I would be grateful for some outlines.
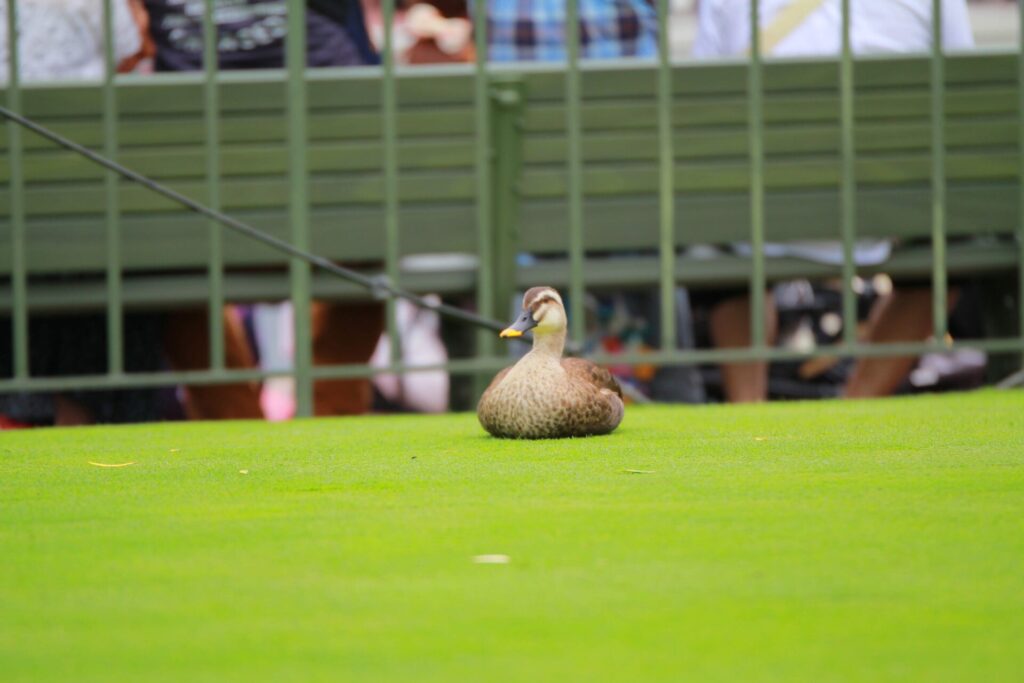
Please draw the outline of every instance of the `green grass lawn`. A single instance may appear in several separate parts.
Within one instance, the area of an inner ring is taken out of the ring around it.
[[[1024,392],[987,393],[868,402],[814,402],[742,407],[653,407],[629,409],[622,427],[610,437],[546,442],[499,442],[484,435],[473,415],[347,418],[283,423],[188,424],[30,431],[0,434],[0,681],[20,681],[728,681],[1024,681]],[[507,553],[509,564],[474,564],[474,555]],[[137,463],[123,468],[97,468],[88,462]]]

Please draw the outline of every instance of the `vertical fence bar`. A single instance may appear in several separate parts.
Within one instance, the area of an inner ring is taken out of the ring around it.
[[[841,10],[842,16],[842,47],[840,67],[840,113],[841,135],[841,230],[843,254],[842,273],[842,292],[843,344],[850,348],[856,344],[857,308],[856,294],[853,289],[853,280],[856,274],[853,259],[856,225],[855,200],[856,202],[854,107],[854,72],[850,32],[850,0],[842,0]]]
[[[289,157],[291,242],[299,249],[309,250],[309,213],[307,147],[307,112],[305,4],[303,0],[287,0],[288,26],[286,49],[287,80],[288,150]],[[313,412],[312,352],[311,329],[311,270],[308,264],[297,259],[290,259],[290,293],[293,310],[294,352],[297,416],[310,416]]]
[[[661,349],[672,350],[676,348],[675,271],[676,256],[674,226],[674,168],[675,162],[672,119],[673,96],[670,58],[669,9],[669,0],[658,0],[659,45],[658,94],[659,158],[660,165],[659,178],[660,227],[659,234]]]
[[[11,271],[13,304],[12,319],[13,375],[17,379],[26,379],[29,373],[28,347],[27,270],[26,262],[23,157],[22,131],[15,123],[8,121],[7,128],[10,180],[9,185],[10,193]],[[7,9],[9,60],[8,68],[7,107],[21,114],[20,64],[17,0],[8,0]]]
[[[384,32],[384,51],[383,60],[384,76],[382,84],[382,137],[385,203],[385,269],[388,279],[395,284],[399,284],[399,241],[398,204],[398,171],[396,141],[396,95],[394,46],[393,35],[395,0],[382,0]],[[386,325],[389,341],[389,357],[392,365],[400,361],[400,344],[395,298],[389,298],[386,302]]]
[[[578,5],[579,0],[567,0],[565,25],[568,65],[566,79],[566,120],[568,151],[568,176],[570,284],[570,337],[578,343],[582,343],[585,329],[584,310],[585,288],[584,284],[583,263],[582,166],[581,131],[581,89],[579,63],[580,33]]]
[[[494,265],[492,221],[491,174],[491,136],[489,106],[489,78],[487,72],[488,44],[487,29],[487,0],[476,0],[473,14],[476,57],[474,87],[475,128],[475,150],[477,242],[479,262],[477,284],[477,308],[480,314],[487,318],[494,318],[494,277],[490,271]],[[490,356],[494,351],[494,335],[491,331],[480,329],[477,334],[477,352]]]
[[[945,91],[945,68],[942,44],[942,25],[941,0],[933,0],[932,9],[931,90],[931,113],[932,135],[931,143],[932,163],[932,251],[933,255],[932,274],[933,321],[935,342],[943,342],[947,329],[947,286],[945,256],[946,248],[945,231],[946,209],[944,103]]]
[[[752,347],[763,351],[765,344],[765,295],[764,240],[764,164],[763,141],[763,93],[760,26],[759,21],[759,0],[750,0],[750,61],[748,67],[748,85],[750,150],[749,155],[752,265],[750,284]]]
[[[1024,7],[1018,6],[1019,33],[1018,60],[1018,144],[1019,166],[1018,170],[1019,210],[1017,230],[1017,239],[1019,254],[1018,277],[1018,303],[1019,309],[1018,338],[1024,338]],[[1024,353],[1020,363],[1024,368]]]
[[[119,176],[109,170],[105,175],[106,219],[106,264],[108,373],[115,375],[123,373],[123,323],[121,269],[121,243],[119,188]],[[104,0],[103,10],[105,67],[103,90],[103,104],[104,155],[109,159],[116,159],[118,151],[118,108],[115,84],[116,71],[115,40],[113,31],[114,21],[111,0]]]
[[[219,92],[217,80],[218,66],[218,38],[215,17],[215,0],[205,0],[203,17],[204,111],[207,196],[209,207],[220,210],[219,153]],[[224,368],[224,339],[222,310],[224,306],[223,279],[223,234],[221,225],[214,221],[208,221],[209,234],[208,275],[209,355],[211,369],[219,370]]]

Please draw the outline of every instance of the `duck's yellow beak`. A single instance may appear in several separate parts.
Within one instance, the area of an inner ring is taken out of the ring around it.
[[[524,309],[516,320],[508,327],[500,332],[500,338],[515,338],[522,337],[525,332],[537,326],[538,323],[534,320],[530,311]]]

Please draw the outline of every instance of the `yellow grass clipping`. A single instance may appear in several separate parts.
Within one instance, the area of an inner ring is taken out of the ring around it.
[[[90,461],[89,460],[88,464],[98,467],[105,468],[118,468],[130,466],[137,463],[133,461],[131,462],[119,463],[102,463]]]

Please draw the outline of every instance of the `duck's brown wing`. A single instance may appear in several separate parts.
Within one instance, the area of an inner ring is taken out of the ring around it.
[[[608,370],[584,359],[574,358],[563,358],[561,362],[567,373],[580,377],[600,388],[608,389],[622,398],[621,386]]]

